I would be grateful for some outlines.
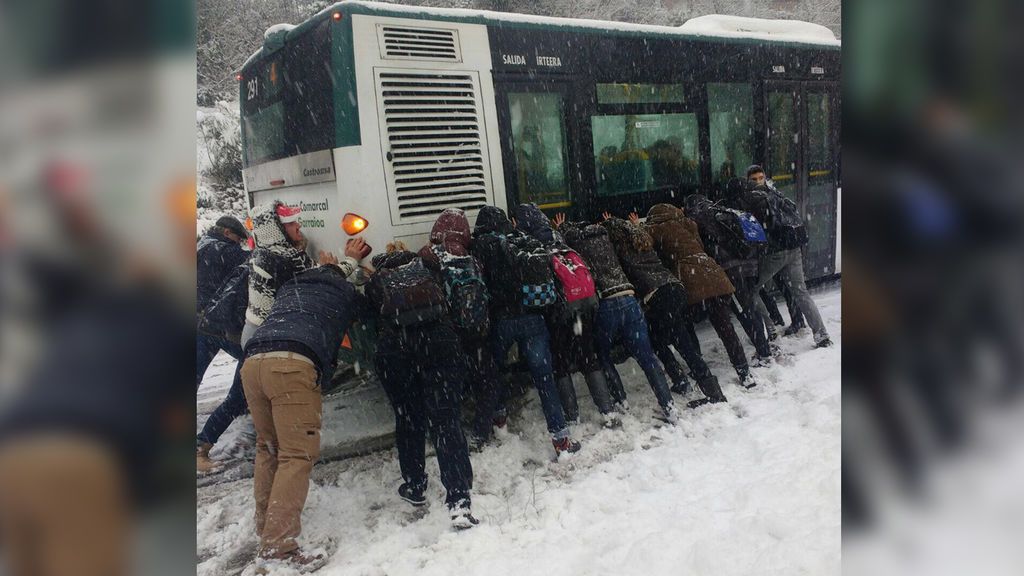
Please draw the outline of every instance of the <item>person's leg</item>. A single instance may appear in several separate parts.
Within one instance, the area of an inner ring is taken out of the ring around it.
[[[623,403],[627,399],[623,384],[612,359],[611,351],[619,328],[618,312],[614,300],[601,300],[595,320],[594,343],[596,353],[604,373],[612,401],[616,403]]]
[[[376,360],[377,373],[392,406],[395,417],[396,437],[396,446],[403,481],[420,491],[426,487],[427,479],[425,467],[426,416],[423,412],[423,393],[416,377],[417,366],[412,355],[411,346],[406,339],[392,333],[379,338]]]
[[[654,310],[649,309],[646,316],[648,325],[649,338],[655,353],[672,383],[672,390],[682,394],[689,384],[683,368],[670,348],[672,342],[670,337],[665,332],[664,323],[659,322],[653,315]]]
[[[465,341],[463,348],[474,395],[475,411],[473,426],[473,434],[479,439],[485,441],[490,438],[499,398],[499,386],[500,378],[489,346],[483,340]]]
[[[277,557],[293,552],[299,547],[296,538],[301,534],[301,515],[308,493],[312,468],[320,453],[320,443],[322,399],[316,368],[307,362],[295,359],[276,358],[265,360],[261,369],[261,375],[270,400],[274,426],[278,438],[277,468],[267,508],[266,521],[260,545],[262,557]]]
[[[241,374],[244,392],[249,406],[257,436],[254,477],[255,523],[257,535],[262,536],[264,529],[268,504],[278,464],[277,459],[278,441],[273,422],[270,400],[265,393],[261,367],[264,360],[258,359],[246,359],[243,364]]]
[[[764,287],[757,289],[758,298],[760,303],[758,307],[764,310],[766,320],[778,326],[785,326],[785,321],[781,314],[776,301]],[[757,279],[755,277],[754,285]]]
[[[459,399],[463,382],[462,363],[448,351],[458,348],[457,338],[451,328],[443,325],[438,325],[430,329],[418,363],[424,368],[420,378],[423,388],[424,406],[430,433],[437,457],[441,481],[447,492],[446,502],[451,505],[462,499],[469,500],[473,474],[467,445],[460,423]]]
[[[815,342],[818,343],[830,337],[821,318],[818,310],[806,287],[805,283],[801,252],[798,248],[788,252],[788,257],[780,273],[784,281],[792,292],[797,307],[803,314],[814,335]]]
[[[219,439],[224,432],[236,418],[246,413],[248,409],[241,379],[241,361],[236,366],[233,382],[226,397],[208,418],[197,438],[198,443],[216,444]]]
[[[660,406],[665,409],[674,403],[664,374],[650,344],[646,321],[638,302],[634,299],[627,297],[632,300],[624,311],[624,323],[622,334],[624,344],[643,370]]]
[[[549,335],[542,317],[537,314],[518,318],[517,340],[520,352],[527,363],[540,398],[548,430],[556,440],[568,437],[569,431],[566,423],[551,369],[551,361],[549,345]]]
[[[743,380],[749,373],[749,368],[744,348],[735,331],[731,319],[727,301],[728,296],[707,299],[705,302],[709,317],[711,323],[725,347],[731,364]]]
[[[572,369],[574,357],[574,337],[573,330],[574,318],[566,318],[553,313],[546,321],[548,327],[554,378],[564,416],[567,421],[579,421],[579,410],[577,397],[572,378]]]
[[[734,283],[737,287],[736,296],[740,303],[741,312],[738,317],[755,348],[757,355],[761,358],[769,358],[771,354],[763,319],[756,311],[754,302],[757,297],[751,288],[749,279],[742,279],[738,282]]]
[[[579,334],[573,334],[577,354],[576,358],[579,368],[583,373],[593,401],[601,414],[606,414],[612,410],[612,401],[605,373],[595,351],[594,342],[596,308],[579,313]]]
[[[200,387],[206,371],[219,350],[215,337],[210,336],[203,334],[197,334],[196,351],[196,389]]]
[[[795,327],[798,329],[805,325],[804,317],[797,304],[792,291],[784,280],[781,274],[776,274],[773,278],[773,282],[783,296],[787,306],[787,310],[790,316],[790,328]]]

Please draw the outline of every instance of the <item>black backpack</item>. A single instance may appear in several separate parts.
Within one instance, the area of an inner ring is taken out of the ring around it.
[[[795,202],[786,197],[780,192],[772,187],[765,191],[768,215],[767,229],[773,243],[783,249],[792,249],[801,247],[808,243],[808,235],[804,221]]]
[[[514,261],[516,266],[516,272],[520,282],[521,304],[526,310],[539,310],[556,303],[558,296],[550,253],[537,242],[524,236],[516,238],[510,237],[509,242],[515,253]]]
[[[455,256],[434,245],[433,250],[438,259],[448,304],[454,325],[464,333],[480,337],[486,336],[489,331],[488,301],[490,297],[483,279],[481,267],[473,256]]]
[[[443,290],[430,271],[418,256],[403,264],[392,268],[379,268],[371,280],[371,291],[378,306],[381,318],[401,326],[410,326],[437,320],[443,318],[447,312],[446,298]]]

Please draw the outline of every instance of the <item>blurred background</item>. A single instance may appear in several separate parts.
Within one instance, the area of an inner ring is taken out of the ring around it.
[[[0,574],[62,575],[189,574],[194,570],[195,499],[193,469],[194,437],[195,153],[195,44],[193,3],[171,0],[85,2],[17,0],[0,4],[0,558]]]
[[[1021,176],[1021,35],[1016,27],[1024,23],[1021,2],[998,0],[958,1],[906,1],[859,0],[844,2],[844,172],[846,179],[844,238],[843,479],[844,569],[851,574],[1020,574],[1024,568],[1024,496],[1020,489],[1024,468],[1024,411],[1021,403],[1024,380],[1024,242],[1024,181]]]

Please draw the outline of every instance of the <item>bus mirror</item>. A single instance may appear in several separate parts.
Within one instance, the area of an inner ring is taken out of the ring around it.
[[[342,229],[349,235],[352,236],[364,231],[368,226],[368,222],[362,217],[352,213],[346,213],[343,218],[341,225]]]

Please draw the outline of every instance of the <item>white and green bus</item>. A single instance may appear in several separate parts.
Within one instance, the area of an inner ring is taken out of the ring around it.
[[[422,245],[436,216],[447,207],[463,208],[473,218],[482,205],[510,206],[534,201],[549,213],[564,211],[574,218],[594,219],[605,209],[622,216],[660,202],[682,203],[684,196],[698,192],[714,198],[731,175],[743,175],[748,164],[762,163],[779,188],[796,201],[811,225],[804,266],[811,280],[839,274],[840,106],[840,43],[829,30],[812,24],[714,16],[698,18],[676,28],[450,9],[436,9],[347,0],[331,6],[297,26],[277,25],[266,32],[264,44],[239,70],[244,178],[250,204],[277,199],[303,207],[302,225],[314,248],[339,251],[348,237],[361,233],[377,252],[392,240],[403,240],[412,250]]]

